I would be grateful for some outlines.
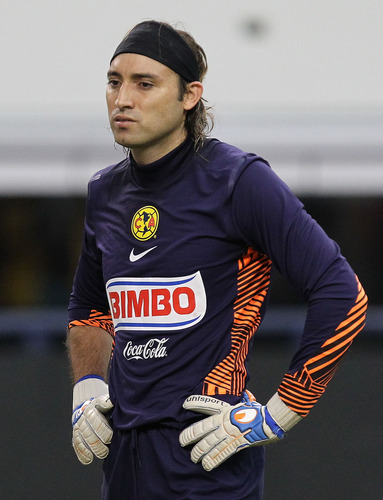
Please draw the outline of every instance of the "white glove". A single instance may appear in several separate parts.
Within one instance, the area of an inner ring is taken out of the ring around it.
[[[218,466],[224,461],[243,448],[271,443],[284,437],[284,432],[271,416],[266,407],[256,402],[251,394],[246,391],[242,402],[234,406],[220,400],[206,396],[194,395],[186,399],[183,405],[184,409],[206,414],[210,416],[186,428],[180,435],[180,443],[182,447],[196,443],[191,451],[191,460],[195,463],[201,462],[204,469],[209,471]]]
[[[72,415],[73,435],[72,444],[75,452],[80,462],[85,465],[90,464],[93,460],[94,456],[101,459],[106,457],[109,452],[108,444],[110,444],[113,432],[105,415],[111,411],[113,407],[109,397],[108,386],[101,377],[94,376],[88,376],[79,380],[74,387],[73,394],[73,411]]]

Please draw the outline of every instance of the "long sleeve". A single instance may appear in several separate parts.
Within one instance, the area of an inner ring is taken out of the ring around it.
[[[301,364],[292,362],[290,370],[284,377],[278,389],[278,394],[287,406],[302,416],[306,416],[313,406],[324,392],[328,384],[332,378],[340,362],[342,357],[351,345],[355,337],[364,328],[367,305],[367,297],[360,283],[357,281],[358,293],[354,305],[328,338],[319,348],[309,354],[310,357]],[[305,344],[305,335],[302,336],[301,346]]]
[[[255,162],[247,167],[241,175],[234,191],[233,202],[233,214],[243,237],[248,243],[264,253],[272,260],[273,264],[286,278],[307,304],[307,316],[299,347],[278,390],[278,394],[287,406],[302,416],[306,415],[324,391],[342,357],[364,325],[367,303],[367,297],[354,272],[342,254],[338,246],[306,211],[303,205],[267,165],[261,162]]]
[[[69,305],[69,328],[84,325],[98,327],[105,330],[113,336],[114,330],[103,280],[101,253],[97,247],[96,238],[91,220],[92,216],[90,198],[88,195],[87,208],[87,214],[84,226],[82,249],[75,275]]]

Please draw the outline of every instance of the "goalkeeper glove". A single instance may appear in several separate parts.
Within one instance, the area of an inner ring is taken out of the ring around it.
[[[90,464],[93,460],[94,456],[101,459],[106,457],[109,451],[108,444],[110,444],[113,432],[105,415],[110,412],[113,407],[109,397],[108,386],[101,377],[93,376],[82,377],[75,385],[73,392],[73,411],[72,415],[73,435],[72,444],[75,452],[80,462],[85,465]]]
[[[268,444],[283,438],[285,432],[302,418],[291,410],[281,401],[277,395],[272,398],[269,403],[273,402],[271,406],[278,407],[283,422],[287,424],[284,428],[275,421],[270,414],[267,406],[257,403],[250,392],[246,390],[242,402],[234,406],[220,400],[205,396],[194,395],[187,398],[183,405],[184,409],[206,414],[210,416],[186,428],[180,435],[180,443],[182,447],[196,443],[191,452],[191,458],[194,463],[201,462],[204,469],[208,471],[212,470],[235,453],[247,447]]]

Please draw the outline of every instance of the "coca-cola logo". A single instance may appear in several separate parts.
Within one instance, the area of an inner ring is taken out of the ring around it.
[[[123,353],[124,357],[128,360],[136,359],[137,360],[141,360],[155,358],[162,358],[167,356],[167,346],[165,345],[169,338],[163,338],[161,339],[153,338],[142,344],[135,344],[134,345],[132,341],[128,341],[124,349]]]

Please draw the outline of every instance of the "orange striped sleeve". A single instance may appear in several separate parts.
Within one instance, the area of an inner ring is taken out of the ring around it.
[[[238,292],[234,307],[234,319],[231,334],[231,351],[205,378],[203,386],[203,395],[217,395],[230,394],[240,396],[245,388],[247,373],[245,362],[248,353],[250,341],[259,326],[261,319],[260,311],[268,291],[270,280],[271,261],[268,257],[250,248],[238,264],[239,268],[237,283]]]
[[[85,326],[83,325],[98,327],[103,329],[106,331],[114,338],[115,334],[112,318],[110,313],[106,314],[96,310],[92,310],[88,319],[78,320],[74,320],[69,323],[68,328],[69,329],[75,326]]]
[[[342,357],[351,345],[355,337],[364,328],[367,306],[367,297],[361,285],[358,280],[358,295],[355,304],[348,313],[345,320],[341,322],[335,331],[333,336],[324,342],[319,351],[304,364],[302,369],[292,374],[286,374],[283,379],[278,391],[279,396],[286,405],[303,417],[307,415],[313,406],[324,392],[328,383],[330,382],[340,362]]]

